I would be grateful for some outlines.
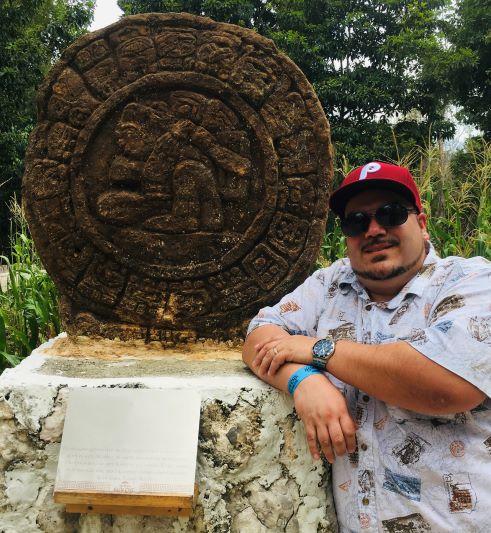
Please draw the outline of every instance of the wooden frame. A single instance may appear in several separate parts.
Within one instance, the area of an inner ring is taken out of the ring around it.
[[[198,486],[195,484],[195,491],[193,496],[188,496],[144,494],[103,493],[94,491],[89,492],[59,491],[54,492],[54,502],[66,505],[66,512],[73,513],[137,515],[176,516],[191,516],[198,493]]]

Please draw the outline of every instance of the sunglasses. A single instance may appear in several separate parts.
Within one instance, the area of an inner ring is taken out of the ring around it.
[[[368,230],[372,217],[384,228],[389,228],[399,226],[406,222],[410,213],[420,213],[416,208],[407,207],[398,203],[390,203],[380,207],[376,211],[368,212],[355,212],[351,213],[346,217],[341,220],[341,227],[342,231],[345,236],[353,237],[364,233]]]

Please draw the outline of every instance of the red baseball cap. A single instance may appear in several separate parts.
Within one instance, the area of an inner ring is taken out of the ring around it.
[[[354,196],[363,191],[373,188],[389,189],[399,193],[415,206],[421,212],[422,210],[421,199],[415,182],[409,170],[403,167],[381,162],[371,162],[352,171],[345,178],[338,189],[333,192],[329,200],[329,206],[338,216],[343,217],[347,203]]]

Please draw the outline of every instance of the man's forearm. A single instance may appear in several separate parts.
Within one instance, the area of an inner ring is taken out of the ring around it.
[[[486,396],[472,384],[423,355],[407,343],[402,341],[380,345],[370,345],[340,339],[336,344],[334,354],[327,364],[327,371],[344,382],[358,388],[387,403],[424,414],[450,414],[471,409],[483,401]],[[312,337],[286,335],[278,337],[265,329],[273,326],[265,326],[264,334],[258,332],[258,338],[263,340],[263,344],[251,366],[257,375],[268,382],[288,362],[308,364],[312,363],[312,347],[316,339]]]
[[[327,364],[327,370],[339,379],[356,387],[381,400],[393,405],[425,414],[448,414],[473,408],[484,400],[485,394],[467,381],[429,359],[403,341],[380,345],[367,345],[345,340],[337,341],[335,353]]]
[[[246,339],[244,343],[242,356],[244,361],[250,369],[264,381],[276,388],[288,393],[288,381],[292,374],[303,365],[296,363],[288,363],[282,366],[276,374],[263,376],[258,374],[257,370],[252,363],[256,355],[256,345],[266,338],[275,337],[288,337],[289,335],[285,330],[275,325],[266,325],[258,328],[252,332]]]

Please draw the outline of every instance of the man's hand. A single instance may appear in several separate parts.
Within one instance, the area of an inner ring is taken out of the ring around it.
[[[304,425],[311,455],[315,460],[320,458],[319,445],[327,460],[332,464],[335,460],[335,455],[340,456],[354,452],[356,447],[356,426],[349,413],[344,396],[338,390],[324,375],[317,374],[304,379],[298,386],[294,394],[295,408]]]
[[[257,373],[262,377],[266,375],[273,376],[284,363],[289,362],[294,362],[302,364],[310,364],[312,361],[312,347],[319,339],[315,337],[311,337],[299,335],[293,335],[289,336],[271,336],[262,340],[261,342],[255,345],[256,355],[252,364]]]
[[[314,374],[300,382],[294,392],[294,401],[296,410],[304,425],[310,451],[314,459],[320,458],[319,446],[329,462],[334,462],[335,456],[354,451],[356,446],[355,437],[356,427],[348,411],[345,398],[324,374]],[[286,392],[288,381],[292,374],[300,368],[299,364],[287,362],[276,368],[274,375],[267,373],[269,363],[264,364],[266,374],[260,375],[261,364],[266,353],[274,352],[273,348],[279,345],[278,353],[287,357],[303,357],[307,363],[312,360],[311,349],[317,338],[301,336],[290,336],[285,330],[274,325],[268,325],[255,329],[244,342],[243,359],[252,371],[268,383]]]

